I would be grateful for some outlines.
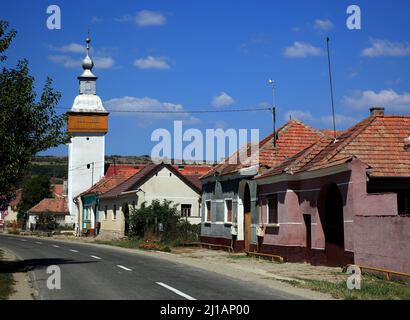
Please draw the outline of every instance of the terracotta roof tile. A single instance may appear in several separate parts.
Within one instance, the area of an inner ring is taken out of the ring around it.
[[[116,165],[114,170],[114,165],[110,165],[109,170],[108,168],[106,175],[102,179],[89,189],[79,195],[82,196],[88,194],[103,194],[107,192],[116,187],[128,179],[132,176],[145,168],[144,165],[137,166],[129,165]]]
[[[39,214],[43,213],[48,212],[55,214],[64,215],[69,215],[69,211],[66,198],[45,198],[36,205],[27,211],[30,213],[35,214]]]
[[[22,195],[22,189],[18,189],[17,191],[16,189],[15,197],[9,204],[11,207],[15,207],[16,206],[20,203]]]
[[[131,175],[136,173],[141,170],[146,166],[142,164],[141,165],[127,164],[119,164],[113,165],[115,164],[110,164],[105,174],[105,177],[112,176],[118,174],[127,175]]]
[[[239,162],[238,164],[230,164],[228,160],[238,158],[239,152],[244,152],[244,148],[232,155],[222,163],[216,166],[201,178],[202,179],[215,175],[222,175],[235,173],[241,169],[254,164],[258,164],[260,166],[260,170],[265,170],[262,168],[271,168],[279,164],[326,136],[326,133],[317,130],[297,120],[290,120],[277,131],[277,143],[276,148],[273,148],[273,141],[274,137],[273,133],[260,141],[258,150],[259,152],[259,160],[257,163],[243,164]],[[249,150],[250,145],[246,146]]]
[[[410,136],[410,116],[382,115],[375,115],[367,118],[347,130],[334,142],[330,140],[327,141],[322,139],[319,144],[315,144],[305,150],[294,159],[291,159],[277,167],[264,173],[260,178],[281,173],[285,167],[290,167],[295,172],[316,170],[340,163],[345,162],[355,156],[370,167],[369,174],[376,177],[410,177],[410,150],[405,146]],[[315,153],[316,149],[316,153],[313,158],[309,156]]]
[[[100,198],[108,198],[117,197],[121,195],[125,192],[130,191],[137,189],[157,172],[161,170],[163,167],[167,167],[170,171],[179,176],[180,179],[182,180],[192,188],[199,193],[202,188],[202,184],[198,183],[199,175],[184,175],[174,166],[166,164],[149,164],[137,173],[133,175],[115,187],[101,195]]]

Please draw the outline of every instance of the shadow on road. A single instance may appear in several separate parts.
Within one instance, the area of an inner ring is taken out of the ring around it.
[[[7,273],[26,272],[41,268],[46,267],[53,265],[76,264],[80,264],[95,263],[99,261],[77,261],[69,259],[49,258],[45,258],[43,259],[31,259],[16,261],[0,261],[0,273]]]

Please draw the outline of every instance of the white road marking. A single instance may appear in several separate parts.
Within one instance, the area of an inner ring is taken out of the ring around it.
[[[42,244],[42,242],[35,241],[37,242],[34,243],[38,244]]]
[[[132,271],[132,269],[130,269],[121,265],[118,265],[116,266],[127,271]]]
[[[52,245],[53,247],[58,248],[60,247],[57,245]]]
[[[101,258],[97,256],[91,255],[92,258],[96,259],[101,260]]]
[[[26,242],[28,241],[25,239],[20,239],[21,241]]]
[[[196,299],[170,286],[161,282],[155,282],[159,285],[179,295],[187,299],[188,300],[196,300]]]
[[[71,249],[68,251],[75,252],[76,252],[76,253],[80,251],[77,250]]]

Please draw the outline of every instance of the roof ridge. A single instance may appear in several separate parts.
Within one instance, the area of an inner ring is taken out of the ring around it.
[[[329,161],[339,153],[348,145],[374,121],[376,117],[374,116],[370,116],[361,121],[350,128],[343,133],[342,136],[348,136],[345,140],[341,142],[339,146],[338,146],[324,158],[327,162]],[[337,142],[337,138],[335,142],[336,144]]]
[[[303,150],[301,155],[296,159],[294,163],[295,165],[303,163],[302,162],[302,160],[306,159],[316,151],[318,151],[312,158],[304,163],[301,167],[296,170],[301,170],[314,160],[317,155],[326,147],[328,146],[331,141],[331,139],[326,135],[322,137],[322,138],[315,142],[304,150]],[[323,143],[326,143],[323,147],[321,144],[323,140]],[[328,140],[327,144],[326,141],[326,140]]]

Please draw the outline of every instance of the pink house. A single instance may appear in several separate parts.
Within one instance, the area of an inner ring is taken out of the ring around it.
[[[325,137],[277,166],[269,169],[255,177],[258,187],[259,213],[259,226],[254,250],[281,255],[288,261],[308,261],[313,264],[342,265],[352,263],[410,273],[410,116],[384,115],[384,108],[372,108],[370,116],[340,135],[336,140]]]

